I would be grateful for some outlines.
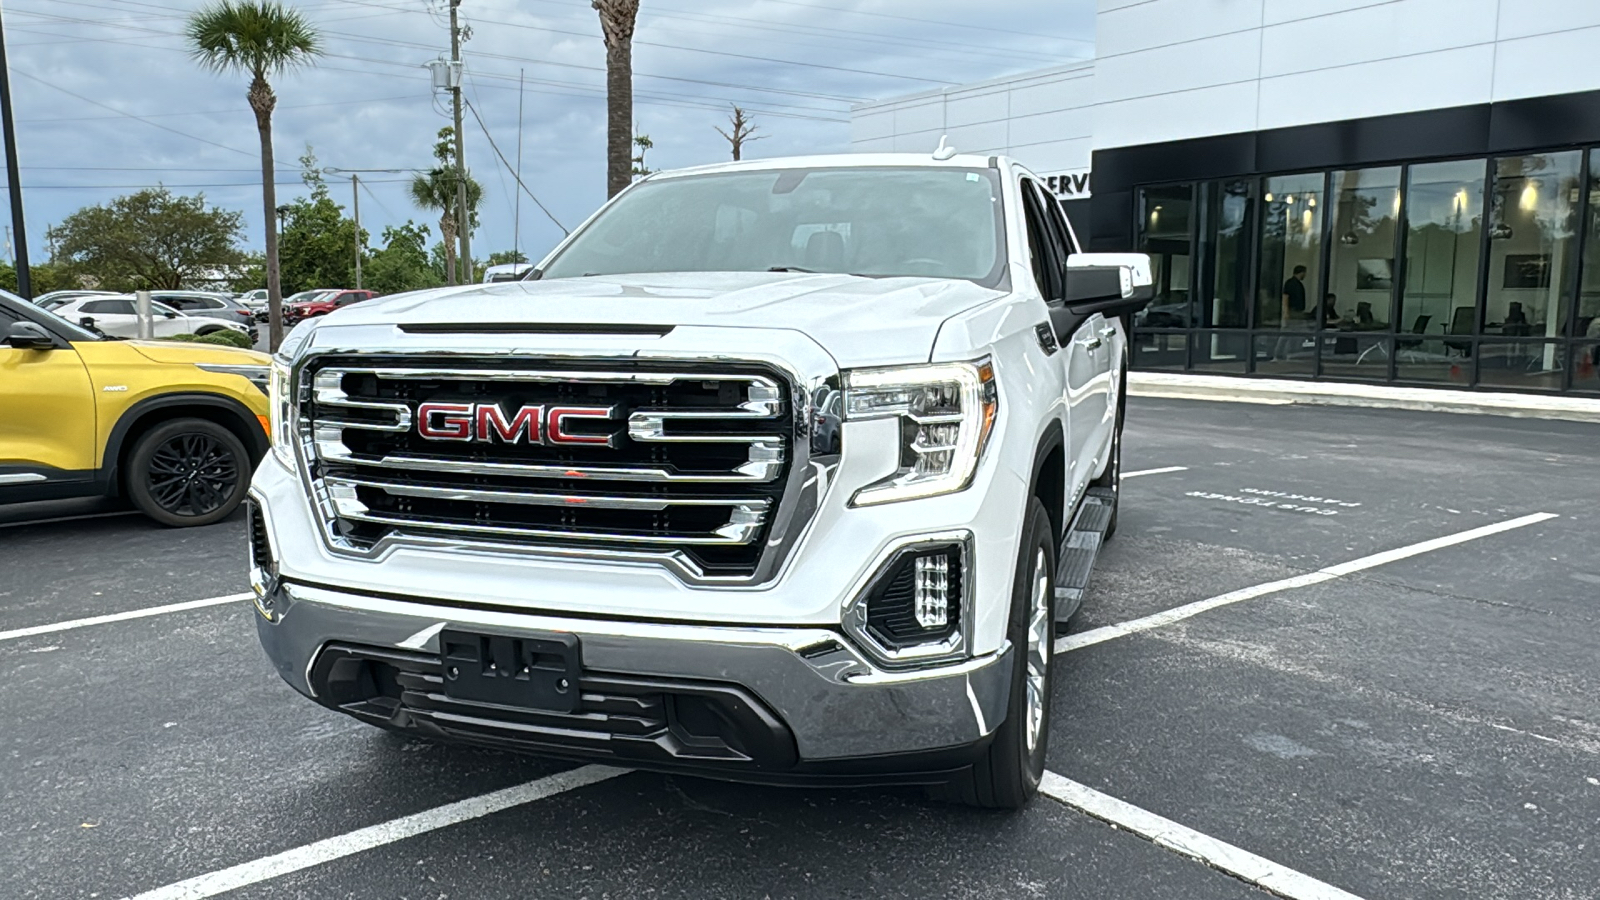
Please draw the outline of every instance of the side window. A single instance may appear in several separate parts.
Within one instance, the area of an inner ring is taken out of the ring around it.
[[[19,315],[14,313],[3,305],[0,305],[0,339],[4,339],[4,333],[13,324],[23,319]]]
[[[86,303],[80,308],[80,312],[87,315],[124,314],[134,314],[135,310],[132,301],[122,300],[99,300]]]
[[[335,300],[336,306],[345,306],[356,302],[361,299],[361,296],[352,292],[347,292],[337,296]]]
[[[1030,260],[1036,282],[1046,302],[1060,302],[1064,299],[1063,271],[1064,261],[1056,245],[1056,241],[1046,215],[1042,209],[1037,188],[1032,181],[1024,179],[1020,185],[1027,228]]]
[[[1058,236],[1064,264],[1067,257],[1081,251],[1074,232],[1057,198],[1047,191],[1040,190],[1042,202],[1047,212],[1049,220]]]

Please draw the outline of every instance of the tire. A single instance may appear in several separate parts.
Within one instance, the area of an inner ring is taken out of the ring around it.
[[[1007,714],[985,752],[966,774],[933,792],[940,798],[982,808],[1020,809],[1036,795],[1043,774],[1048,743],[1053,675],[1055,549],[1049,516],[1038,497],[1029,498],[1014,587],[1008,633],[1014,652]]]
[[[204,419],[184,418],[165,422],[141,436],[129,456],[125,479],[127,495],[142,512],[164,526],[184,527],[214,524],[232,514],[244,500],[252,470],[251,458],[240,439],[220,425]]]
[[[1110,459],[1103,474],[1091,483],[1092,487],[1111,489],[1113,496],[1113,503],[1111,516],[1104,537],[1109,540],[1116,533],[1120,503],[1122,437],[1125,418],[1128,364],[1125,351],[1119,383],[1119,390]]]

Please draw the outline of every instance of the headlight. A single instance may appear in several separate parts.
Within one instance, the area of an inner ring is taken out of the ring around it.
[[[221,374],[235,374],[244,377],[265,394],[269,391],[268,383],[269,371],[268,366],[241,364],[230,364],[196,363],[196,367],[205,371]]]
[[[269,436],[273,452],[280,462],[289,468],[294,469],[293,441],[296,413],[291,386],[291,376],[289,366],[276,360],[271,364],[269,378],[269,391],[270,423]]]
[[[859,491],[851,501],[857,507],[920,498],[964,490],[969,485],[999,408],[992,364],[986,359],[975,362],[858,370],[846,373],[846,417],[852,421],[892,417],[900,419],[901,467],[896,473]]]

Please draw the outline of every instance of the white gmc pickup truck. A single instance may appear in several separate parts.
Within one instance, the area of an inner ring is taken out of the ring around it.
[[[250,487],[251,569],[262,645],[285,681],[318,703],[386,729],[570,758],[771,783],[911,783],[977,806],[1019,807],[1037,791],[1049,735],[1054,629],[1075,611],[1101,540],[1115,529],[1127,345],[1122,320],[1149,301],[1150,267],[1144,256],[1083,254],[1061,209],[1037,178],[1009,158],[938,153],[769,159],[653,175],[618,195],[520,281],[410,293],[359,304],[298,326],[277,355],[271,376],[272,448]]]

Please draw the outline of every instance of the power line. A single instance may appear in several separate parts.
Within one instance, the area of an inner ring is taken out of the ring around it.
[[[303,109],[370,103],[389,102],[416,98],[414,94],[398,96],[327,102],[310,104],[280,105],[275,107],[275,111]],[[234,107],[229,109],[202,111],[192,111],[143,114],[144,118],[161,118],[204,115],[222,115],[240,112],[243,107]],[[35,124],[56,122],[95,121],[120,118],[126,113],[113,116],[56,117],[16,120],[20,124],[24,123]]]
[[[13,67],[11,72],[93,105],[144,123],[152,127],[205,144],[251,157],[256,157],[256,154],[225,145],[160,124],[145,117],[125,112],[62,87],[32,74]]]
[[[553,215],[525,184],[501,152],[495,143],[476,107],[470,102],[466,104],[483,131],[491,147],[505,167],[512,171],[513,177],[526,193],[547,217],[563,231],[564,235],[570,235],[570,231],[556,219]]]
[[[167,188],[191,189],[206,188],[261,188],[260,179],[250,182],[187,183],[175,184],[161,182],[136,184],[27,185],[27,190],[125,190]],[[407,179],[380,179],[373,182],[382,184],[401,183]],[[276,185],[289,185],[298,183],[298,179],[274,180]]]
[[[766,0],[769,2],[818,11],[818,10],[939,25],[963,29],[973,29],[1035,38],[1039,37],[1095,45],[1093,40],[1067,37],[1039,32],[1028,32],[937,20],[911,16],[871,12],[861,10],[799,2],[795,0]]]
[[[924,77],[866,70],[793,60],[770,58],[687,46],[635,40],[634,46],[647,46],[788,65],[935,84],[954,85],[959,83]],[[483,24],[519,28],[549,33],[582,37],[592,40],[598,38],[594,33],[571,31],[500,20],[476,19]],[[391,9],[401,12],[415,12],[416,10],[379,4],[365,0],[339,0],[345,3],[367,7]]]

